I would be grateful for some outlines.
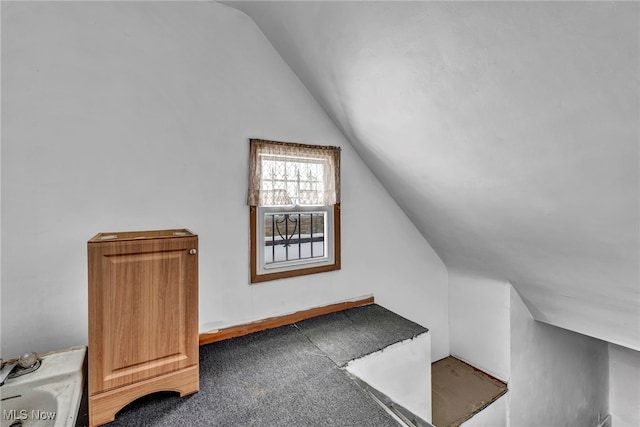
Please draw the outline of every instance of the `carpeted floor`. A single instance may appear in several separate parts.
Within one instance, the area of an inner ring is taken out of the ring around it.
[[[314,318],[290,325],[200,347],[200,392],[180,399],[175,393],[159,393],[142,398],[125,407],[108,426],[211,426],[220,427],[253,426],[268,427],[363,426],[382,427],[400,425],[380,406],[341,368],[349,361],[426,332],[424,328],[374,304]]]

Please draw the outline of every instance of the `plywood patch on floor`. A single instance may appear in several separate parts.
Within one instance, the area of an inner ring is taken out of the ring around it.
[[[458,427],[465,421],[503,395],[507,390],[506,384],[487,374],[461,361],[453,356],[432,363],[432,403],[433,407],[432,422],[436,427]]]

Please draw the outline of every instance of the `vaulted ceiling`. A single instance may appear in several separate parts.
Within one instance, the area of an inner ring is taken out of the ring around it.
[[[512,282],[538,320],[640,350],[640,125],[640,12],[638,2],[282,2],[261,1],[225,3],[250,15],[450,269]]]

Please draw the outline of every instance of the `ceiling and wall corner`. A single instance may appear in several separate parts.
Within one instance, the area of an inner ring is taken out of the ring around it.
[[[618,396],[609,394],[609,345],[604,341],[545,324],[534,320],[517,291],[512,287],[509,291],[510,307],[510,323],[511,347],[508,415],[510,425],[515,427],[554,426],[594,426],[609,412],[610,402]],[[613,425],[617,427],[618,423],[614,421]]]
[[[640,177],[639,173],[640,107],[640,4],[636,2],[295,2],[223,2],[250,15],[450,269],[459,269],[513,283],[535,319],[640,351]]]
[[[251,19],[243,13],[217,3],[201,1],[57,2],[0,2],[2,13],[2,265],[1,283],[2,354],[6,359],[27,351],[44,352],[87,343],[87,240],[99,232],[180,228],[186,227],[199,235],[199,320],[201,333],[374,294],[376,302],[420,324],[429,325],[434,359],[449,355],[447,269],[438,257]],[[254,137],[342,146],[342,270],[253,285],[249,285],[249,216],[246,200],[249,150],[248,139]],[[395,232],[380,239],[376,224],[393,224]]]

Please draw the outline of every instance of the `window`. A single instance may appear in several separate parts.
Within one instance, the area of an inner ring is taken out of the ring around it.
[[[250,208],[251,258],[251,283],[340,269],[340,147],[318,146],[250,139],[250,173],[248,203]]]

